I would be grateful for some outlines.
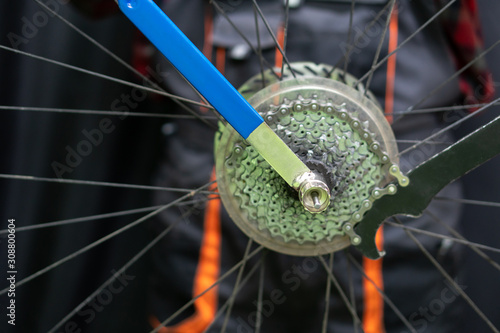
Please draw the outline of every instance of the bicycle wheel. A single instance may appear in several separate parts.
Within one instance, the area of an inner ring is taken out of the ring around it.
[[[68,162],[67,167],[74,169],[74,173],[71,174],[72,178],[77,179],[81,178],[92,179],[107,180],[112,182],[116,181],[120,181],[122,179],[127,179],[133,183],[148,183],[148,180],[139,178],[129,178],[131,177],[130,173],[123,176],[117,175],[111,175],[111,178],[103,179],[104,175],[102,170],[106,170],[108,168],[115,171],[117,167],[113,166],[114,165],[101,164],[101,169],[100,174],[92,169],[86,171],[90,164],[96,163],[101,161],[105,161],[104,156],[110,150],[104,151],[98,149],[107,147],[111,148],[115,145],[110,141],[118,140],[122,140],[129,135],[124,131],[120,136],[118,132],[119,128],[111,133],[105,133],[110,130],[110,126],[105,120],[103,123],[103,119],[109,119],[107,114],[103,116],[99,115],[97,119],[89,119],[92,117],[97,117],[95,116],[89,116],[67,115],[55,115],[51,117],[61,117],[56,121],[61,122],[61,123],[66,122],[69,117],[75,117],[72,119],[79,121],[88,121],[88,123],[77,123],[73,125],[75,127],[72,129],[67,129],[68,131],[72,130],[78,134],[75,136],[73,141],[67,143],[65,142],[51,142],[50,145],[55,144],[55,147],[49,149],[57,151],[57,153],[64,152],[63,157],[64,158],[71,155],[75,160],[70,160],[77,166],[71,167]],[[81,328],[83,329],[88,328],[92,331],[92,327],[98,327],[97,329],[104,327],[103,322],[107,321],[102,319],[100,322],[98,318],[105,315],[100,313],[102,311],[113,311],[109,309],[113,309],[115,302],[110,303],[113,298],[124,297],[121,292],[113,292],[116,290],[120,289],[121,286],[126,286],[122,289],[126,291],[132,289],[128,289],[128,285],[132,286],[135,281],[131,280],[124,280],[124,276],[137,276],[136,279],[140,279],[146,275],[144,274],[141,275],[137,270],[137,274],[132,273],[128,275],[126,274],[121,276],[122,279],[114,280],[113,284],[104,284],[97,289],[97,291],[93,292],[88,301],[81,303],[84,299],[88,297],[89,293],[100,285],[100,284],[107,279],[103,276],[94,283],[85,283],[82,289],[86,289],[88,291],[87,294],[81,296],[79,301],[67,301],[72,304],[57,306],[53,306],[46,312],[50,312],[50,315],[47,317],[51,317],[47,322],[39,321],[41,322],[31,321],[32,322],[26,321],[31,325],[42,325],[35,329],[31,329],[35,331],[38,330],[44,331],[53,327],[57,324],[62,325],[58,330],[69,327],[70,330],[73,330]],[[39,284],[36,288],[32,287],[30,291],[34,296],[26,297],[24,304],[28,304],[27,299],[32,303],[37,303],[42,304],[44,301],[43,290],[38,287],[42,286],[51,291],[61,288],[68,288],[57,291],[60,293],[68,293],[70,294],[75,292],[72,288],[77,288],[82,285],[77,286],[70,283],[66,286],[60,283],[58,279],[66,279],[66,276],[72,276],[76,281],[79,278],[74,275],[79,275],[84,269],[86,270],[87,266],[91,266],[93,265],[91,261],[96,259],[100,266],[105,263],[107,259],[98,259],[98,256],[94,254],[86,257],[88,258],[82,260],[79,264],[73,264],[74,266],[66,270],[62,270],[64,266],[57,267],[52,274],[59,277],[52,277]],[[441,304],[445,305],[446,310],[447,309],[455,306],[456,302],[447,303],[441,299],[443,289],[439,289],[436,290],[435,297],[430,299],[424,300],[420,299],[420,301],[416,307],[411,309],[401,309],[404,313],[403,317],[406,317],[410,324],[414,324],[414,329],[418,331],[422,329],[424,324],[423,325],[422,319],[429,327],[435,319],[435,317],[439,317],[438,312],[445,312],[440,310]],[[104,208],[98,207],[94,208],[90,207],[89,210],[96,213],[105,212],[109,212],[113,210],[112,208],[116,205],[117,209],[125,206],[128,200],[132,201],[128,196],[137,196],[137,192],[133,193],[127,191],[133,191],[131,190],[123,190],[128,192],[124,194],[119,194],[117,195],[115,191],[110,191],[109,193],[97,191],[98,192],[92,192],[87,195],[81,192],[81,187],[74,190],[67,190],[70,192],[64,192],[60,188],[61,184],[50,185],[55,187],[55,191],[53,188],[55,198],[61,197],[67,195],[71,197],[66,198],[64,202],[71,202],[71,200],[79,201],[80,200],[84,201],[87,206],[90,202],[94,203],[90,205],[96,205],[100,200],[93,200],[91,201],[89,197],[110,196],[117,196],[117,199],[113,200],[110,200],[110,204]],[[63,239],[55,243],[54,247],[61,246],[61,242],[68,238],[69,239],[65,241],[70,243],[87,242],[89,239],[82,239],[84,235],[82,235],[83,230],[90,233],[92,226],[88,227],[85,223],[86,226],[79,229],[76,226],[76,232],[78,232],[79,236],[75,238],[74,236],[70,237],[70,238],[66,236],[67,231],[63,229],[57,229],[62,230],[55,234],[49,229],[42,229],[42,231],[28,231],[31,233],[39,233],[38,235],[34,236],[25,236],[30,238],[24,239],[22,238],[24,233],[19,232],[18,237],[19,242],[29,242],[33,244],[39,243],[43,248],[52,239],[62,238]],[[269,307],[265,308],[266,305],[271,298],[271,294],[264,294],[261,292],[256,294],[255,298],[257,304],[256,306],[251,304],[243,307],[243,311],[238,309],[239,301],[236,301],[234,304],[233,314],[238,314],[243,313],[242,318],[248,318],[248,314],[255,312],[257,315],[256,308],[254,307],[260,307],[264,309],[261,312],[261,318],[263,317],[262,325],[262,329],[265,330],[267,325],[271,325],[273,315],[274,316],[278,316],[280,311],[279,309],[281,304],[275,303],[273,304],[274,310],[274,314],[270,315],[271,319],[267,317]],[[47,178],[57,178],[53,176],[54,170],[51,165],[53,161],[62,161],[62,159],[58,157],[52,157],[56,155],[53,155],[49,157],[44,157],[47,159],[41,163],[45,166],[45,174],[43,171],[39,173],[39,171],[35,169],[29,169],[29,165],[22,165],[16,168],[17,170],[5,172],[5,173],[23,175],[37,175],[48,176]],[[111,103],[114,103],[116,99],[119,101],[114,104],[115,111],[121,112],[115,119],[119,119],[124,116],[124,110],[116,110],[116,107],[124,107],[128,106],[130,110],[132,108],[131,104],[127,104],[127,99],[122,97],[121,92],[117,92],[110,101],[109,97],[104,104],[108,103],[109,104],[102,107],[110,107]],[[73,206],[71,210],[72,211],[50,212],[50,218],[46,217],[47,220],[55,220],[64,218],[69,217],[75,217],[80,216],[78,210],[74,210],[74,205],[69,204],[69,206]],[[316,286],[316,285],[313,281],[309,281],[308,285],[311,284],[311,289],[314,285],[314,288],[323,290],[323,292],[334,290],[333,293],[340,293],[331,283],[326,272],[321,281],[321,286]],[[349,260],[345,259],[349,257],[344,257],[342,255],[336,257],[335,261],[335,265],[338,265],[338,267],[353,265],[352,267],[353,275],[356,269],[355,262],[359,262],[359,258],[352,263],[348,265]],[[65,90],[68,88],[59,86],[58,89],[63,89],[64,93],[70,96],[74,96],[74,94],[81,94],[85,96],[85,100],[88,100],[88,96],[96,96],[92,94],[92,89],[87,92],[79,91],[81,92],[75,92],[71,89]],[[20,210],[13,213],[9,211],[9,214],[13,214],[18,216],[12,216],[18,220],[24,220],[23,222],[30,220],[34,220],[37,218],[37,214],[33,215],[22,215]],[[41,255],[43,254],[44,258],[36,258],[37,261],[40,261],[37,268],[42,268],[47,265],[47,261],[52,260],[49,256],[51,255],[47,256],[47,251],[50,255],[51,249],[44,251]],[[43,29],[52,29],[57,30],[59,26],[51,28],[51,26],[57,24],[55,23],[55,22],[59,22],[57,18],[52,17],[48,14],[45,15],[50,18],[51,21],[48,24],[42,28],[38,27],[40,31],[38,32],[40,35],[44,32]],[[39,206],[51,205],[50,204],[49,198],[45,199],[49,202],[47,203],[28,196],[27,201],[30,205]],[[84,157],[80,163],[77,163],[78,159],[77,157],[72,155],[70,151],[65,147],[68,147],[78,154],[80,151],[85,153],[89,150],[88,147],[92,147],[91,152],[86,156],[79,156]],[[289,267],[293,267],[297,262],[302,265],[303,264],[305,268],[312,268],[306,265],[314,265],[313,263],[304,259],[297,259],[297,261],[289,261]],[[25,264],[27,266],[19,268],[25,271],[18,275],[20,278],[29,275],[28,271],[34,272],[37,269],[32,269],[31,265]],[[60,108],[62,107],[66,107],[66,105],[71,105],[71,101],[67,101],[63,102],[63,105],[50,104],[50,101],[46,101],[47,104],[41,104],[42,107],[56,107]],[[35,115],[34,118],[29,118],[32,120],[28,120],[28,124],[42,123],[42,121],[48,116],[39,116]],[[353,288],[355,281],[352,285],[348,282],[343,280],[341,275],[341,283],[346,289],[345,293],[348,295]],[[184,204],[179,206],[179,210],[183,211],[181,215],[186,214],[190,214],[193,208],[188,205]],[[202,196],[202,197],[196,197],[195,202],[194,209],[198,209],[200,204],[198,201],[212,194],[209,192],[203,192]],[[433,320],[427,318],[420,312],[419,306],[430,308],[431,314],[427,313]],[[289,296],[290,302],[293,302],[293,299],[298,300],[303,299],[307,297],[307,295],[302,295],[299,290],[298,294],[293,293],[295,297]],[[318,317],[317,326],[310,327],[310,330],[315,330],[320,331],[323,319],[322,315]],[[357,287],[356,291],[351,292],[356,294],[364,292],[371,287],[362,287],[358,281]],[[251,278],[255,278],[256,275],[242,275],[241,278],[237,278],[236,273],[231,277],[233,280],[240,280],[244,281],[246,277]],[[125,93],[132,97],[134,93],[140,99],[143,95],[139,95],[138,92],[131,87],[130,90],[126,90]],[[121,243],[125,243],[130,240],[128,239],[123,240],[123,237],[121,241],[115,241],[115,246],[119,246],[122,248],[128,248],[127,244],[119,244]],[[96,23],[104,25],[104,26],[95,27],[97,36],[103,36],[98,34],[100,34],[106,26],[106,22]],[[127,159],[125,163],[120,163],[119,168],[122,169],[124,164],[129,166],[129,163],[134,163],[137,157],[130,157],[130,159]],[[66,14],[72,15],[78,18],[77,14],[72,12],[68,12],[68,8],[61,6],[60,12]],[[19,185],[20,180],[9,180],[8,182],[9,186],[15,186],[20,191]],[[34,8],[40,8],[38,7],[33,7],[33,15],[27,15],[28,21],[31,17],[35,17],[34,13],[39,15],[36,17],[41,17],[40,10]],[[173,227],[172,232],[175,232],[176,229],[178,233],[181,233],[184,227],[181,223]],[[21,47],[25,47],[30,48],[33,44],[33,48],[35,48],[34,44],[37,43],[37,39],[33,39],[30,43],[26,45],[22,44],[18,45]],[[101,143],[93,145],[94,146],[89,146],[81,142],[88,142],[92,145],[94,141],[95,142],[99,142],[99,138],[102,136],[103,141],[101,146]],[[261,276],[266,277],[266,278],[270,275],[269,270],[263,271],[262,269],[260,272]],[[171,131],[174,125],[169,124],[162,128],[167,132]],[[390,318],[396,316],[393,314],[389,314],[390,309],[386,309],[387,320],[394,320]],[[349,306],[352,310],[352,305],[348,306],[342,305],[343,309],[342,308],[341,312],[349,312]],[[13,108],[19,114],[23,115],[28,113],[28,111]],[[362,311],[361,312],[358,303],[358,307],[355,313],[360,313],[356,315],[359,317],[365,316]],[[95,90],[103,90],[107,87],[105,83],[99,79],[94,79],[105,87]],[[23,288],[30,288],[28,283],[24,286],[20,284],[18,291],[22,293]],[[103,227],[99,226],[99,232],[109,232],[108,227]],[[285,290],[285,288],[289,286],[289,284],[283,283],[280,288],[278,285],[278,290]],[[119,43],[114,37],[120,34],[110,34],[111,38],[108,38],[112,41]],[[47,71],[53,72],[55,70],[50,66],[55,66],[53,65],[46,64],[47,68]],[[194,181],[196,174],[189,174],[185,176]],[[41,190],[36,187],[30,187],[32,192],[31,193],[34,193]],[[397,227],[392,227],[389,223],[386,227],[386,232],[390,232],[387,229],[393,228],[397,231]],[[108,142],[105,136],[109,134],[113,135],[113,138]],[[324,269],[322,267],[322,263],[318,261],[316,263],[318,267],[318,270]],[[443,244],[443,251],[447,250],[446,249],[446,245],[449,245],[449,241],[441,243]],[[70,312],[78,305],[80,305],[80,309],[74,313]],[[283,298],[275,295],[275,299],[280,303]],[[272,258],[277,256],[271,253],[267,255],[267,258]],[[96,239],[94,235],[89,235],[84,238]],[[386,282],[387,287],[386,292],[390,292],[389,282]],[[84,105],[74,106],[80,110],[85,107]],[[36,146],[37,150],[41,150],[45,148],[44,146]],[[137,103],[139,100],[128,100],[129,103]],[[300,279],[299,275],[300,282],[305,284],[307,283],[306,279]],[[73,269],[78,269],[80,266],[80,270],[75,272],[72,275],[71,273]],[[29,283],[37,283],[37,280],[44,279],[41,277]],[[228,295],[232,295],[232,291],[223,291]],[[480,310],[484,311],[493,310],[487,307]],[[240,264],[239,266],[235,266],[234,271],[238,270],[242,265]],[[54,128],[62,128],[62,125],[57,126],[57,122],[56,122]],[[84,75],[78,78],[80,80],[86,80]],[[129,269],[127,265],[123,270],[127,273]],[[256,329],[257,324],[254,326],[250,325],[250,329]],[[223,9],[230,12],[231,7],[227,7]],[[97,131],[92,131],[95,129],[99,129],[101,135],[100,137]],[[194,189],[191,187],[189,187],[187,193],[189,193]],[[121,281],[123,285],[116,285],[117,281]],[[417,297],[417,295],[409,295],[409,294],[405,297]],[[77,177],[78,174],[85,176],[89,176],[88,178],[84,177]],[[143,264],[141,269],[146,269],[147,265]],[[282,273],[287,271],[286,267],[280,271]],[[18,307],[19,312],[25,309],[25,308]],[[119,156],[125,155],[128,152],[122,152]],[[133,222],[130,226],[131,227],[137,224],[137,222]],[[149,123],[145,123],[144,127],[152,125]],[[143,155],[142,155],[142,160],[149,158]],[[325,306],[325,303],[320,303],[321,308]],[[163,322],[167,317],[158,319]],[[34,66],[38,66],[38,62],[33,62]],[[199,177],[201,173],[198,168],[197,172]],[[65,320],[62,322],[58,323],[59,320],[64,318]],[[248,326],[242,325],[243,329],[247,329]],[[133,116],[130,112],[129,114],[125,113],[129,117]],[[78,195],[71,193],[76,193],[72,191],[78,191]],[[82,212],[82,215],[87,214],[91,215],[92,214]],[[107,251],[103,251],[98,254],[104,254]],[[224,305],[221,301],[220,307],[224,307]],[[59,317],[53,322],[53,317]],[[271,52],[275,53],[274,52],[274,44]],[[194,97],[190,97],[198,100],[195,94]],[[26,104],[20,103],[21,106],[26,106]],[[118,200],[123,200],[123,202],[117,203]],[[72,185],[72,188],[79,186],[77,185]],[[405,327],[406,330],[410,331],[410,328]],[[147,170],[148,166],[142,166]],[[117,221],[118,225],[123,221]],[[26,259],[21,259],[26,263],[27,263]],[[63,178],[68,175],[70,174],[64,174]],[[13,196],[14,200],[19,197]],[[10,106],[12,104],[5,104],[6,106]],[[158,121],[152,123],[157,125]],[[220,289],[223,293],[222,286],[221,285]],[[33,21],[33,24],[40,21]],[[447,109],[440,109],[441,112]],[[446,200],[444,197],[439,200]],[[232,73],[227,73],[229,77]],[[86,173],[91,171],[95,171],[92,173]],[[258,289],[262,291],[264,287]],[[356,322],[356,317],[352,321]],[[86,323],[88,319],[91,323]],[[46,33],[50,36],[51,32]],[[38,144],[45,145],[43,142]],[[108,22],[107,23],[108,24],[112,25],[112,23]],[[417,155],[417,158],[420,158],[420,155]],[[278,273],[278,276],[281,277],[281,274]],[[368,286],[371,283],[366,282]],[[40,314],[40,317],[43,317],[43,314]],[[366,332],[366,326],[363,326]],[[27,256],[30,254],[24,254],[20,253]],[[253,265],[247,264],[248,267]],[[56,23],[59,24],[63,25],[65,24],[60,23]],[[51,141],[59,141],[55,139]],[[121,161],[121,157],[117,158]],[[212,169],[209,165],[208,169]],[[130,257],[134,254],[130,253]],[[269,261],[273,259],[265,259]],[[111,267],[115,267],[112,263]],[[121,267],[120,263],[117,267]],[[251,268],[247,268],[247,270],[251,270]],[[109,295],[111,295],[111,299],[110,301]],[[140,298],[144,302],[144,298]],[[71,323],[75,323],[76,327]],[[137,182],[132,180],[137,179]],[[166,204],[166,201],[161,203]],[[175,206],[178,203],[174,202]],[[30,209],[25,210],[30,212]],[[74,244],[76,249],[77,244]],[[219,318],[224,318],[224,315]],[[239,283],[242,285],[243,281]],[[337,295],[338,298],[342,296]],[[20,312],[18,316],[22,315]],[[96,325],[94,326],[87,326],[89,325]],[[110,272],[105,272],[108,273],[108,277]],[[209,118],[208,116],[203,118]],[[139,151],[142,149],[136,149]],[[35,161],[39,161],[36,158]],[[131,208],[129,205],[127,208]],[[21,218],[17,217],[21,215]],[[56,249],[51,251],[57,251]],[[338,259],[343,257],[344,259]],[[101,271],[99,274],[103,274]],[[256,280],[260,282],[260,279]],[[405,280],[400,282],[406,282]],[[356,327],[356,324],[352,325]],[[6,53],[5,49],[3,52]],[[208,170],[205,174],[210,171]],[[201,204],[204,205],[203,201]],[[442,279],[445,280],[444,276]],[[492,318],[491,314],[489,317]],[[104,66],[108,65],[106,63]],[[11,109],[13,107],[8,107]],[[120,270],[119,268],[115,270]],[[71,108],[72,106],[67,107]],[[87,151],[84,150],[87,148]],[[250,73],[253,75],[254,73]],[[126,120],[130,120],[130,118]],[[132,128],[136,128],[135,126]],[[213,202],[212,200],[209,202]],[[27,214],[26,212],[23,214]],[[31,238],[33,237],[33,241]],[[141,280],[145,282],[145,280]],[[113,286],[112,288],[109,286]],[[230,307],[232,306],[226,305]],[[245,325],[249,325],[248,323]],[[113,330],[112,328],[109,330]],[[31,192],[24,192],[29,193]],[[127,223],[126,221],[123,222]],[[350,296],[346,297],[349,298]]]

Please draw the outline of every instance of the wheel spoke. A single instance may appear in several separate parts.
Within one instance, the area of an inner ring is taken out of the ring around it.
[[[340,63],[344,62],[344,68],[346,68],[346,63],[348,63],[350,59],[351,54],[354,49],[362,39],[366,37],[368,31],[376,24],[383,14],[387,12],[390,7],[391,3],[392,2],[388,2],[366,26],[363,30],[361,34],[348,46],[347,50],[343,56],[336,62],[332,69],[327,76],[331,76],[331,75],[335,69],[340,67]]]
[[[262,319],[263,297],[264,287],[265,267],[263,264],[260,268],[259,282],[258,291],[257,312],[255,333],[260,333],[263,319]],[[263,254],[263,256],[262,260],[264,260],[264,255],[268,253],[266,249]]]
[[[444,6],[423,24],[414,32],[407,38],[399,44],[397,48],[388,54],[364,75],[360,78],[358,82],[360,82],[364,80],[374,71],[387,62],[390,57],[397,52],[407,43],[411,40],[426,27],[431,23],[438,17],[450,6],[458,0],[449,0],[451,1]]]
[[[446,147],[452,144],[452,142],[440,141],[430,141],[426,142],[426,145],[441,145]],[[412,140],[396,139],[397,144],[398,143],[411,144],[415,144],[420,142],[422,140]]]
[[[169,226],[160,233],[141,250],[134,256],[124,265],[118,270],[107,280],[93,292],[82,302],[70,312],[53,327],[49,332],[50,333],[55,332],[63,325],[103,291],[106,288],[112,283],[121,275],[125,273],[131,266],[141,258],[154,246],[161,240],[182,220],[193,212],[194,208],[192,208],[188,213],[184,214],[180,219]]]
[[[389,298],[383,290],[379,288],[375,282],[366,274],[360,264],[347,252],[347,257],[349,262],[353,264],[363,276],[366,279],[376,288],[377,292],[381,295],[388,306],[393,310],[396,315],[411,332],[416,333],[418,332],[415,329],[408,321],[397,307]]]
[[[325,295],[325,308],[323,318],[322,329],[322,333],[327,333],[328,327],[328,321],[330,308],[331,288],[331,280],[329,277],[326,282]],[[330,253],[329,258],[328,267],[329,271],[332,271],[333,267],[334,255],[334,253]],[[353,308],[355,312],[357,310],[356,309],[354,304],[352,295],[350,295],[351,297],[351,304],[353,304]],[[353,282],[349,278],[349,283]],[[351,293],[351,288],[349,288],[349,292]]]
[[[201,103],[182,97],[178,96],[159,90],[113,77],[111,76],[100,73],[75,66],[51,59],[45,57],[22,51],[6,46],[0,44],[0,49],[15,53],[42,61],[62,67],[72,70],[90,75],[99,78],[124,85],[130,87],[149,92],[170,98],[173,100],[176,100],[192,104],[200,107],[211,108],[205,104]]]
[[[283,32],[284,36],[283,41],[283,50],[286,55],[286,50],[288,34],[289,24],[289,17],[290,5],[289,0],[285,0],[285,8],[284,25]],[[285,67],[285,63],[283,62],[282,61],[281,71],[281,75],[280,76],[283,80],[283,76]]]
[[[480,108],[489,104],[487,103],[479,103],[475,104],[471,104],[459,105],[440,107],[429,108],[417,109],[413,109],[410,114],[406,111],[398,111],[391,113],[386,114],[388,115],[398,116],[402,115],[409,116],[420,114],[438,113],[439,112],[451,111],[466,110]],[[494,106],[500,105],[500,103],[496,103],[492,105]]]
[[[259,52],[250,41],[247,37],[236,25],[233,21],[227,14],[217,3],[217,1],[210,1],[210,2],[216,9],[227,21],[238,34],[252,50],[254,54],[259,55]],[[278,74],[273,70],[273,66],[263,57],[260,58],[268,69],[271,69],[271,73],[277,78],[279,79],[280,78]]]
[[[119,183],[105,182],[95,181],[79,180],[69,179],[55,178],[39,177],[23,175],[4,174],[0,174],[0,179],[22,180],[38,182],[45,182],[66,184],[98,186],[119,188],[136,189],[144,190],[161,191],[183,193],[188,193],[194,191],[190,189],[173,188],[171,187],[165,187],[145,185],[139,185]],[[198,193],[210,194],[214,192],[208,191],[201,191]]]
[[[430,211],[426,210],[426,214],[428,215],[435,221],[448,230],[454,237],[463,241],[467,242],[467,246],[478,255],[485,260],[496,269],[500,272],[500,265],[496,262],[489,256],[481,250],[474,244],[470,242],[452,227],[444,222],[437,216]]]
[[[59,227],[68,225],[72,225],[83,222],[90,222],[102,219],[106,219],[110,218],[130,215],[134,214],[145,213],[159,208],[164,205],[156,205],[158,206],[147,207],[109,213],[100,214],[77,218],[68,219],[57,221],[38,224],[19,227],[16,227],[16,233],[21,232],[48,228],[55,227]],[[203,196],[203,198],[191,200],[186,200],[177,204],[178,207],[182,207],[187,205],[191,205],[209,201],[219,199],[218,197],[212,197],[215,193],[209,193],[210,197]],[[8,233],[8,229],[0,229],[0,235]]]
[[[132,66],[103,45],[80,29],[63,17],[40,0],[32,0],[37,4],[52,15],[56,17],[79,35],[88,41],[120,64],[131,72],[138,76],[153,87],[159,90],[163,90],[154,82],[144,75],[138,71]]]
[[[37,4],[59,19],[77,33],[81,36],[86,39],[98,48],[111,57],[127,69],[142,79],[146,83],[159,91],[167,93],[165,89],[137,70],[122,59],[116,55],[97,41],[71,23],[49,7],[45,4],[39,0],[34,0]],[[205,98],[183,77],[182,77],[191,87],[204,103],[204,107],[213,111],[213,109]],[[181,103],[179,99],[173,99],[177,104],[192,114],[197,118],[201,120],[204,117],[199,117],[193,113],[193,111],[186,106]],[[211,127],[210,123],[206,123]]]
[[[352,39],[353,24],[353,20],[355,7],[355,0],[351,0],[351,6],[349,16],[349,24],[347,36],[347,42],[346,42],[348,46],[347,48],[348,50],[352,50],[354,46],[353,44],[354,42]],[[344,73],[348,73],[348,66],[350,62],[350,51],[346,56],[344,63],[344,70],[343,68]]]
[[[399,152],[397,156],[400,156],[411,151],[424,144],[437,137],[438,137],[454,128],[471,118],[476,116],[496,103],[500,102],[500,97],[487,104],[476,111],[467,115],[451,124],[445,127],[424,139],[417,143]]]
[[[257,43],[257,53],[259,60],[260,70],[261,74],[262,88],[266,88],[266,82],[264,72],[265,68],[264,67],[264,62],[265,60],[263,56],[263,49],[262,49],[260,33],[259,26],[259,22],[258,24],[259,19],[257,13],[257,11],[255,7],[253,7],[254,21],[256,31]]]
[[[264,255],[263,257],[262,255],[258,262],[254,265],[246,275],[241,281],[237,287],[235,284],[234,293],[236,295],[237,295],[255,273],[258,268],[262,268],[263,260]],[[204,333],[208,333],[212,326],[215,322],[217,318],[219,318],[234,301],[234,297],[233,299],[229,298],[220,308],[215,315],[214,319],[210,325],[205,329]]]
[[[385,221],[384,224],[394,227],[400,228],[415,233],[423,234],[429,236],[436,238],[444,239],[448,239],[458,243],[466,245],[471,246],[492,252],[496,253],[500,253],[500,249],[485,245],[468,241],[463,239],[455,238],[450,236],[424,230],[412,227],[402,224],[395,223],[390,221]]]
[[[2,45],[0,45],[0,49],[1,49],[16,53],[65,68],[86,74],[123,85],[169,98],[186,111],[211,128],[216,130],[218,128],[214,124],[201,117],[196,112],[182,102],[212,110],[214,109],[208,103],[201,103],[182,97],[171,94],[161,90],[155,89],[120,79],[100,73],[75,66],[30,53],[22,51]]]
[[[232,293],[228,300],[228,305],[226,313],[223,324],[221,329],[221,333],[225,333],[226,331],[227,326],[237,294],[239,290],[239,286],[246,266],[246,261],[244,261],[242,265],[240,267]],[[249,239],[245,250],[243,258],[248,258],[248,255],[250,251],[252,244],[253,243],[251,239]],[[214,322],[215,320],[217,318],[214,318]]]
[[[467,303],[482,319],[491,329],[494,333],[500,333],[500,332],[486,316],[473,301],[453,279],[445,270],[439,263],[428,251],[422,244],[413,234],[410,230],[406,229],[405,228],[404,232],[408,235],[421,251],[436,268],[449,283],[459,292],[462,297]],[[403,224],[396,216],[395,219],[396,223]]]
[[[380,37],[380,38],[372,64],[372,66],[366,81],[364,95],[366,95],[367,91],[368,91],[375,71],[374,69],[376,65],[380,55],[387,31],[389,30],[389,26],[391,21],[391,18],[394,12],[395,8],[396,1],[392,0],[385,24],[384,29]]]
[[[60,113],[69,114],[101,115],[114,116],[123,116],[124,112],[117,111],[91,110],[83,109],[50,108],[36,107],[14,106],[0,106],[0,110],[10,110],[32,112]],[[200,118],[209,120],[218,119],[214,116],[209,116],[203,115],[196,117],[193,115],[181,115],[169,114],[151,113],[131,112],[127,112],[127,117],[142,117],[157,118],[180,119],[195,119]]]
[[[500,44],[500,38],[492,45],[486,49],[467,64],[454,73],[454,74],[444,81],[438,86],[431,91],[425,96],[419,100],[416,104],[408,108],[406,112],[408,113],[412,112],[412,110],[420,105],[425,101],[436,94],[438,92],[444,87],[464,72],[479,60],[483,58],[497,46]]]
[[[116,212],[94,215],[85,217],[75,218],[45,223],[26,226],[20,227],[16,227],[16,233],[33,230],[50,228],[51,227],[58,227],[68,225],[72,225],[83,222],[88,222],[115,217],[124,216],[141,213],[144,213],[158,209],[164,205],[159,205],[157,206],[134,209]],[[8,233],[8,229],[0,229],[0,235]]]
[[[333,283],[335,287],[342,299],[345,305],[353,318],[354,318],[356,325],[361,325],[361,321],[355,310],[342,289],[337,279],[333,273],[333,271],[329,270],[328,266],[323,257],[322,256],[318,256],[319,259],[324,268],[327,273],[329,278]],[[362,328],[361,331],[363,331],[364,332]]]
[[[121,228],[99,239],[63,258],[23,279],[16,283],[16,287],[19,287],[32,280],[54,269],[68,261],[73,259],[81,255],[122,233],[144,222],[157,215],[163,211],[174,206],[178,203],[193,196],[198,192],[195,190],[167,204],[144,216]],[[9,289],[8,287],[0,291],[0,295],[5,294]],[[207,184],[197,189],[201,190],[211,185],[212,184]]]
[[[277,39],[273,31],[263,13],[261,10],[260,6],[257,4],[256,0],[252,0],[253,4],[257,11],[259,15],[262,19],[268,31],[274,42],[277,49],[278,49],[282,56],[284,61],[287,65],[290,71],[294,78],[296,78],[293,68],[292,68],[284,51]]]
[[[355,294],[354,284],[352,272],[351,262],[348,260],[346,260],[347,271],[349,287],[349,295],[354,311],[357,312],[357,308]],[[357,333],[360,327],[359,326],[353,318],[353,323],[354,333]],[[348,253],[349,254],[347,249],[344,251],[347,257]]]
[[[166,326],[173,320],[191,306],[195,301],[213,288],[219,284],[235,271],[248,260],[263,250],[263,246],[259,246],[258,248],[253,251],[245,258],[244,258],[225,273],[215,282],[209,287],[204,291],[196,296],[180,308],[173,314],[161,323],[157,328],[153,329],[150,333],[156,333],[160,331],[162,327]]]
[[[477,200],[464,199],[456,198],[449,198],[447,197],[437,196],[433,199],[438,200],[447,201],[451,201],[466,204],[481,206],[493,207],[500,208],[500,203],[496,202],[492,202]]]

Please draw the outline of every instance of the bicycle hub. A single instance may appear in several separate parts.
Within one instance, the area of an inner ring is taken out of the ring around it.
[[[323,177],[318,173],[312,172],[308,172],[297,177],[294,186],[296,183],[300,201],[306,210],[312,213],[319,213],[325,210],[329,206],[331,198],[330,194],[330,190]]]

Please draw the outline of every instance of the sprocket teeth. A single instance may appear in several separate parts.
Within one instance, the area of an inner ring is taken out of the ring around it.
[[[266,239],[265,244],[279,244],[270,247],[285,253],[305,255],[303,248],[319,247],[336,248],[347,246],[346,241],[357,242],[362,241],[352,228],[359,223],[373,201],[383,195],[393,194],[387,185],[389,179],[404,179],[400,172],[392,168],[395,164],[391,159],[395,154],[387,154],[385,141],[381,139],[380,130],[369,121],[370,117],[363,118],[363,112],[381,112],[377,109],[373,110],[356,109],[349,101],[344,102],[339,96],[332,98],[325,96],[315,84],[316,91],[305,89],[293,96],[290,92],[286,92],[286,97],[275,95],[267,100],[263,99],[264,110],[260,114],[274,131],[309,168],[322,174],[331,190],[331,201],[329,206],[322,214],[313,214],[305,211],[297,197],[297,193],[290,188],[257,152],[229,128],[222,129],[227,132],[219,137],[228,153],[216,155],[216,161],[223,166],[218,169],[218,177],[225,187],[220,190],[233,200],[228,210],[238,224],[246,232],[252,228],[251,234],[259,233],[258,239]],[[347,232],[345,226],[351,227]]]

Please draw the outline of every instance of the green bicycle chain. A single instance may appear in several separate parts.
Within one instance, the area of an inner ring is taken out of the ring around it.
[[[286,242],[295,242],[302,244],[309,242],[316,243],[326,240],[330,242],[334,237],[348,235],[354,245],[361,243],[361,238],[354,233],[353,227],[362,220],[364,213],[370,209],[374,201],[384,195],[396,193],[396,185],[390,184],[384,188],[378,185],[387,184],[387,178],[396,179],[403,185],[409,181],[401,173],[397,165],[392,163],[388,155],[381,151],[380,146],[368,129],[368,124],[360,122],[354,114],[348,112],[343,105],[337,106],[330,101],[320,101],[314,95],[306,99],[299,95],[295,101],[286,100],[280,105],[271,106],[269,110],[263,117],[268,124],[293,151],[307,164],[324,166],[330,175],[331,191],[332,198],[329,208],[322,214],[313,214],[304,210],[296,195],[259,155],[254,149],[242,140],[235,142],[231,154],[225,159],[225,168],[230,181],[229,190],[239,201],[239,207],[246,219],[255,220],[260,231],[267,231],[274,237],[280,237]]]

